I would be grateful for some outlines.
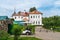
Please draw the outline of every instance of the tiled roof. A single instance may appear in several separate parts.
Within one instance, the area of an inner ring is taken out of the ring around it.
[[[26,12],[19,12],[21,13],[17,12],[19,13],[15,13],[11,16],[28,16],[28,13]]]
[[[27,13],[29,12],[21,12],[19,11],[18,13],[14,12],[12,16],[28,16],[30,14],[42,14],[42,13],[36,10],[32,12]]]
[[[32,12],[29,12],[29,14],[42,14],[42,13],[36,10]]]

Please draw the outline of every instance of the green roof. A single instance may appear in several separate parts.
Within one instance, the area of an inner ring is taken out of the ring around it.
[[[4,20],[8,19],[8,16],[0,16],[0,20]]]
[[[13,24],[17,24],[24,25],[24,23],[21,23],[25,21],[13,21]]]

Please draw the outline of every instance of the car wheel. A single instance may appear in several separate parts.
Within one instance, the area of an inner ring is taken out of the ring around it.
[[[29,35],[29,33],[26,33],[26,35]]]

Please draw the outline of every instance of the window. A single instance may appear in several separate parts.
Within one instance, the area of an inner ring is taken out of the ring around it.
[[[35,21],[32,23],[35,24]]]
[[[40,18],[40,16],[37,17]]]
[[[31,17],[32,19],[32,16]]]
[[[36,17],[37,19],[37,16]]]
[[[16,17],[15,18],[16,20]]]
[[[32,17],[35,18],[35,16]]]
[[[19,17],[20,19],[20,16]]]
[[[40,24],[40,21],[38,21],[38,24]]]
[[[36,23],[37,25],[37,20]]]
[[[21,18],[23,18],[22,16]]]

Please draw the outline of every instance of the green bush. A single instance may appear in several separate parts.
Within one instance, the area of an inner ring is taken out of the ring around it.
[[[13,24],[13,27],[11,31],[13,31],[15,27],[16,28],[20,28],[21,30],[21,32],[25,30],[27,27],[31,28],[31,31],[33,35],[35,32],[35,26],[33,25],[24,26],[17,24]],[[13,32],[12,33],[13,35]]]
[[[8,40],[9,36],[9,35],[6,31],[2,30],[0,30],[0,40]]]

